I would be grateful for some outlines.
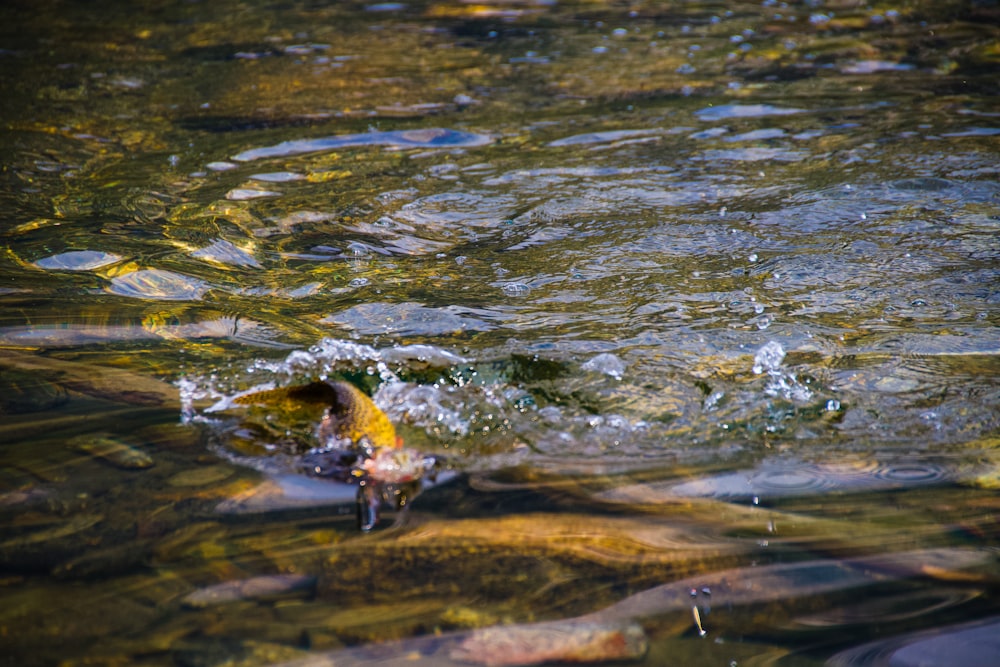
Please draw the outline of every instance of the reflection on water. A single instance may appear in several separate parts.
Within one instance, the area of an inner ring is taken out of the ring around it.
[[[634,3],[626,7],[601,2],[395,3],[164,3],[145,13],[123,3],[46,2],[0,8],[5,221],[0,266],[0,630],[6,655],[17,664],[267,665],[309,658],[330,664],[524,664],[576,658],[607,662],[811,665],[979,665],[999,662],[996,642],[999,321],[996,7],[989,3]],[[308,411],[233,403],[241,393],[322,379],[347,380],[373,397],[409,447],[438,461],[437,477],[399,502],[370,535],[356,531],[356,487],[307,474],[318,429]]]

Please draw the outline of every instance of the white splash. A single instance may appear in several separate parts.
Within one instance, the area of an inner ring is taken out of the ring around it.
[[[600,353],[585,363],[581,366],[582,370],[602,373],[610,376],[618,380],[621,380],[625,371],[626,367],[623,361],[615,355],[610,353]]]
[[[796,379],[796,375],[783,369],[782,364],[786,354],[781,344],[775,341],[769,341],[756,352],[752,372],[757,375],[767,374],[770,380],[764,390],[768,396],[781,396],[787,399],[802,402],[809,401],[812,397],[812,391]]]

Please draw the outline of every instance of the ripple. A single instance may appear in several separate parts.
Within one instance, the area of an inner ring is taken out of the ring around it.
[[[34,263],[37,267],[48,270],[81,271],[90,270],[113,264],[121,260],[120,256],[110,253],[99,251],[85,250],[87,251],[71,251],[40,259]]]
[[[710,497],[736,499],[746,499],[763,495],[769,497],[801,496],[829,490],[836,487],[834,479],[821,473],[812,467],[800,464],[778,465],[772,464],[757,470],[744,471],[693,480],[679,484],[663,486],[658,494],[665,499],[669,497]]]
[[[303,175],[294,172],[283,171],[279,172],[273,172],[253,174],[249,178],[256,181],[282,183],[303,180],[307,177]]]
[[[160,300],[199,300],[211,286],[203,281],[184,275],[161,269],[144,269],[113,278],[108,289],[110,293],[127,297]]]
[[[968,591],[944,589],[928,591],[908,592],[866,600],[858,604],[838,607],[830,610],[802,617],[796,619],[796,624],[814,628],[828,628],[852,625],[895,622],[924,616],[965,603],[981,594],[976,590]]]
[[[785,137],[786,133],[783,129],[777,128],[765,128],[731,136],[725,137],[724,141],[729,142],[752,141],[760,141]]]
[[[915,67],[911,64],[899,63],[890,61],[874,60],[862,60],[851,63],[840,68],[840,71],[845,74],[867,74],[885,72],[893,72],[912,71]]]
[[[891,187],[897,190],[908,191],[931,192],[941,191],[953,188],[956,185],[951,181],[941,178],[925,177],[923,178],[913,178],[897,180],[891,183]]]
[[[922,461],[887,463],[872,473],[874,478],[888,482],[908,485],[921,484],[931,484],[945,481],[953,476],[948,469],[932,462]]]
[[[916,461],[884,463],[861,459],[857,460],[846,459],[842,461],[813,463],[807,462],[781,462],[767,461],[752,469],[732,472],[680,482],[669,481],[632,485],[605,492],[602,497],[613,502],[663,503],[679,497],[711,497],[729,500],[741,500],[759,497],[763,499],[806,496],[824,492],[858,492],[875,491],[938,483],[955,476],[948,468],[932,462]]]
[[[374,12],[396,12],[404,10],[408,7],[406,3],[390,2],[385,2],[383,3],[377,3],[365,6],[365,11]]]
[[[356,134],[341,135],[312,139],[305,139],[286,141],[275,145],[247,150],[232,156],[233,161],[244,162],[273,157],[283,157],[355,146],[386,146],[400,148],[460,148],[484,146],[492,142],[492,138],[486,135],[440,128],[396,131],[374,131]]]
[[[994,664],[998,648],[997,637],[1000,632],[1000,617],[994,616],[961,625],[940,627],[931,630],[879,640],[846,650],[831,657],[826,664],[830,667],[981,667]]]
[[[428,307],[418,303],[407,302],[398,304],[384,303],[364,303],[326,317],[320,320],[324,323],[344,326],[358,333],[367,335],[388,334],[415,335],[450,335],[466,331],[484,331],[493,330],[493,324],[465,315],[461,308],[451,306],[440,308]]]
[[[645,137],[660,134],[660,130],[654,129],[637,129],[633,130],[622,130],[598,132],[574,135],[550,142],[548,146],[552,147],[585,145],[607,143],[638,137]]]
[[[455,227],[472,227],[476,228],[500,226],[502,220],[516,212],[517,199],[509,195],[496,195],[473,192],[447,192],[427,196],[405,204],[393,214],[394,218],[416,225],[438,229],[451,229]]]
[[[218,239],[210,245],[192,252],[192,257],[230,266],[238,266],[258,268],[261,266],[256,260],[252,254],[226,240]]]
[[[753,477],[753,485],[760,491],[772,495],[776,492],[780,494],[804,494],[815,491],[832,488],[834,484],[834,478],[823,474],[819,471],[807,466],[803,467],[762,471]]]
[[[226,193],[225,198],[232,201],[240,201],[251,200],[260,198],[275,197],[281,196],[282,193],[273,191],[263,190],[252,188],[236,188]]]
[[[246,318],[223,317],[215,319],[181,324],[161,324],[148,317],[141,325],[98,325],[62,323],[58,325],[38,326],[0,327],[0,343],[11,345],[70,347],[102,344],[110,342],[152,340],[159,338],[174,340],[228,339],[262,347],[275,347],[281,345],[274,340],[274,333],[268,326]]]
[[[805,151],[779,148],[775,147],[748,147],[743,149],[713,150],[707,150],[699,156],[693,156],[693,159],[708,161],[722,160],[751,162],[764,161],[773,161],[794,162],[806,159],[810,155]]]
[[[1000,135],[1000,127],[976,127],[961,131],[943,134],[940,136],[949,137],[983,137]]]
[[[748,118],[777,115],[789,115],[807,113],[805,109],[778,107],[766,104],[746,105],[733,104],[708,107],[695,112],[699,119],[705,121],[714,121],[727,119]]]

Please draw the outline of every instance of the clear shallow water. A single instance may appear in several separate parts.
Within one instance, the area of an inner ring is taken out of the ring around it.
[[[463,635],[432,647],[434,633],[571,618],[623,605],[649,640],[648,665],[670,655],[751,664],[894,664],[939,650],[982,641],[970,621],[996,621],[996,550],[998,245],[996,10],[987,4],[754,4],[615,7],[603,4],[164,4],[144,13],[53,1],[3,9],[4,163],[0,309],[2,473],[4,638],[16,663],[273,664],[323,650],[360,665],[420,654],[427,664],[449,664]],[[265,411],[208,410],[217,401],[268,382],[286,384],[329,375],[362,385],[397,423],[407,445],[438,457],[444,474],[372,536],[355,532],[353,490],[303,475],[297,454],[313,442],[309,420]],[[768,579],[771,597],[704,601],[637,612],[640,592],[724,571],[754,582],[755,566],[889,555],[917,564],[886,582],[810,588],[825,572],[821,563],[801,578]],[[947,547],[952,569],[910,552]],[[391,639],[408,640],[379,658],[362,647]],[[233,580],[250,582],[215,594],[195,593]]]

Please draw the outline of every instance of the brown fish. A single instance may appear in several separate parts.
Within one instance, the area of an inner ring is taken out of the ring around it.
[[[385,414],[367,395],[351,384],[341,381],[317,381],[309,384],[278,388],[249,394],[235,399],[235,403],[244,405],[257,404],[273,405],[289,401],[301,404],[326,406],[327,410],[318,429],[318,437],[323,444],[331,440],[347,440],[354,444],[367,444],[375,449],[386,447],[401,447],[401,439],[397,437],[393,424]]]

